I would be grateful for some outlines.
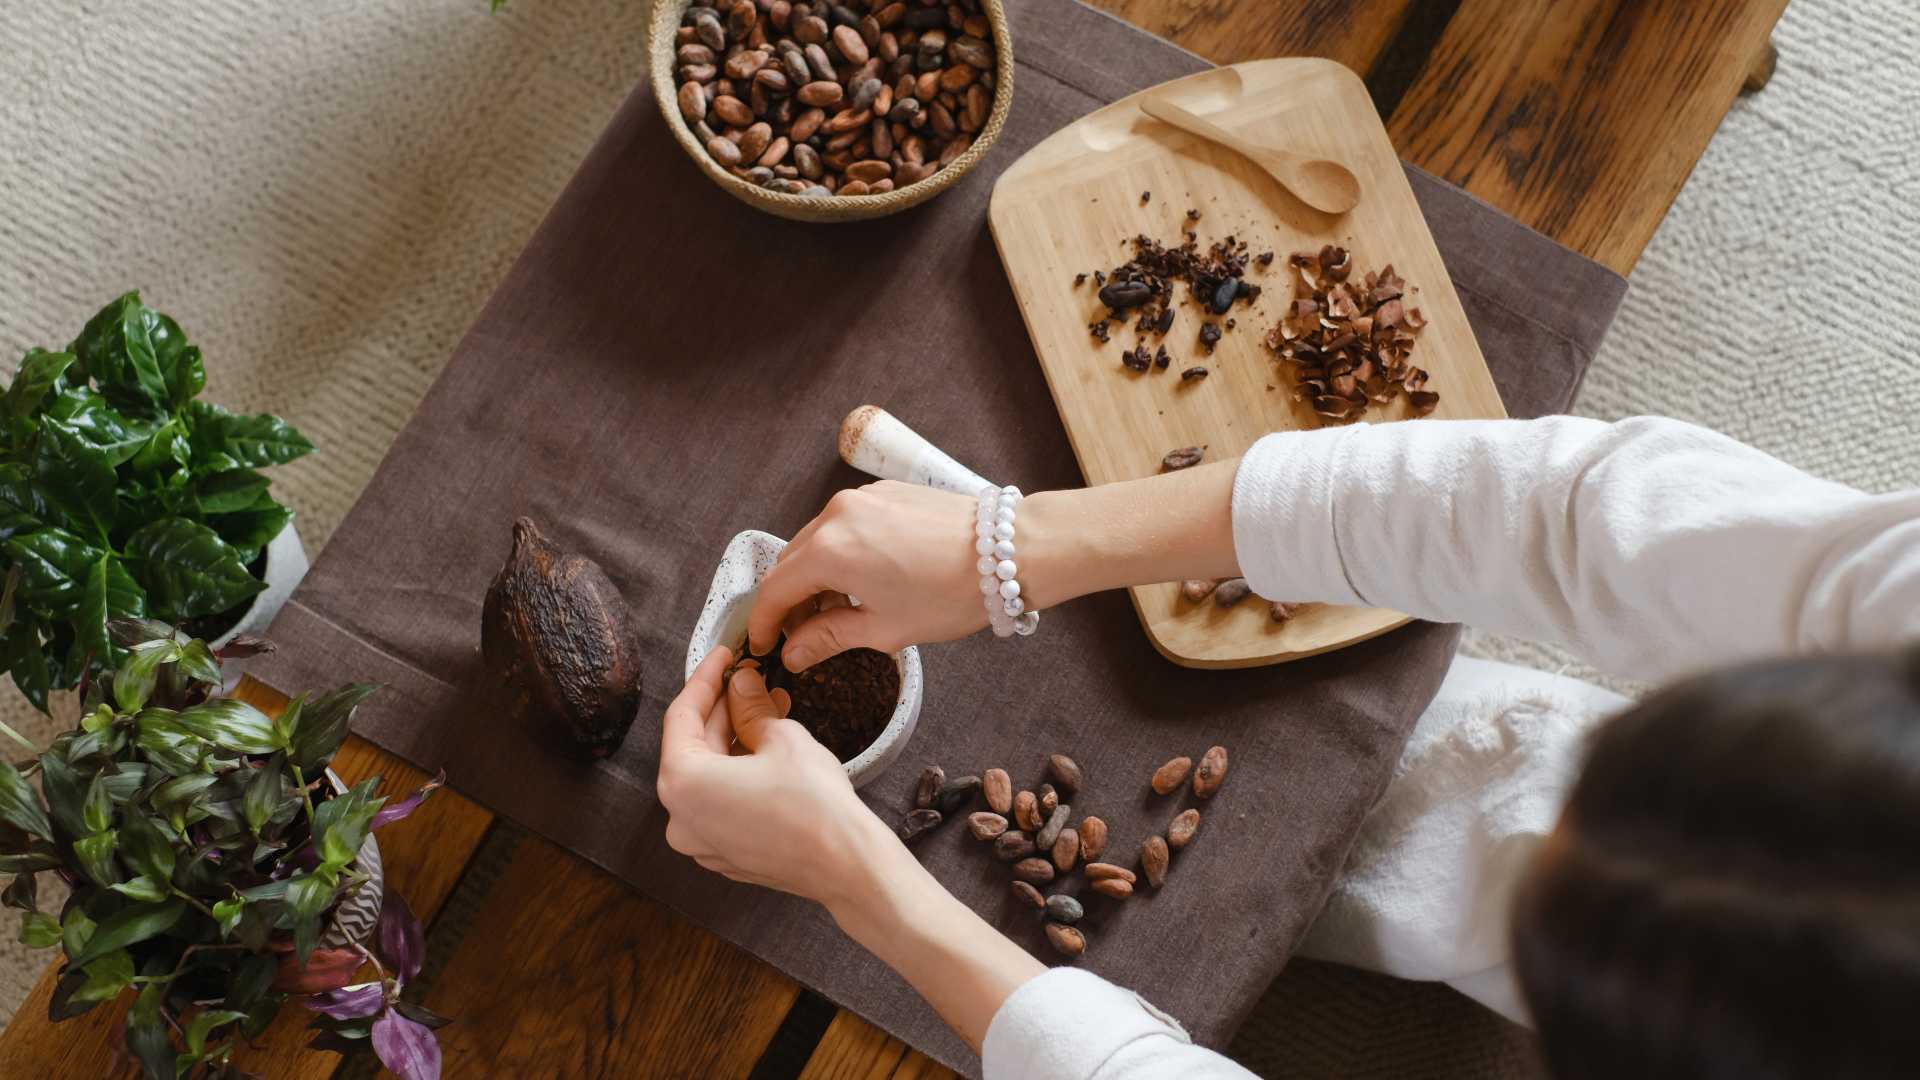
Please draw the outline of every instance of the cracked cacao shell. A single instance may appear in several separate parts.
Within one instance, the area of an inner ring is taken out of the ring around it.
[[[914,799],[914,808],[923,809],[932,807],[939,792],[945,782],[945,772],[939,765],[928,765],[924,769],[917,782]]]
[[[938,789],[934,805],[945,815],[953,816],[969,805],[981,786],[981,779],[977,776],[965,776],[949,780]]]
[[[910,843],[921,835],[937,827],[943,821],[942,816],[937,810],[927,809],[917,809],[910,812],[899,827],[898,834],[903,841]]]
[[[512,552],[488,590],[483,607],[481,649],[484,662],[506,684],[512,713],[560,723],[573,741],[599,758],[617,751],[637,715],[642,699],[642,671],[629,608],[607,575],[592,560],[558,551],[529,517],[514,521]]]

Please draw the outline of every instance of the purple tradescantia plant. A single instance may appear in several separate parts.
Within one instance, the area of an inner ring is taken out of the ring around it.
[[[397,892],[385,892],[377,935],[380,955],[391,967],[391,973],[368,953],[383,977],[376,982],[358,984],[309,996],[304,1006],[325,1016],[313,1023],[321,1032],[310,1045],[317,1049],[351,1050],[358,1039],[369,1039],[382,1064],[402,1080],[439,1080],[443,1058],[433,1030],[450,1022],[422,1006],[400,999],[407,983],[418,976],[425,962],[424,928]]]

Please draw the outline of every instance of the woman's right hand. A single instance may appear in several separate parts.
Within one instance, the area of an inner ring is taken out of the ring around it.
[[[750,652],[762,656],[774,646],[784,626],[788,632],[781,662],[796,672],[847,649],[865,647],[891,653],[908,645],[949,640],[978,631],[989,624],[979,588],[974,528],[977,501],[971,497],[905,483],[883,481],[836,494],[819,516],[800,530],[762,582],[748,621]],[[858,608],[844,602],[848,595],[858,599]]]

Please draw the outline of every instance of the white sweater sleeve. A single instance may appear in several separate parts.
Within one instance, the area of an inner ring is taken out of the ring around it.
[[[991,1022],[982,1045],[983,1076],[988,1080],[1158,1080],[1177,1076],[1186,1080],[1254,1080],[1250,1072],[1221,1055],[1192,1043],[1183,1027],[1138,996],[1086,971],[1060,966],[1026,982],[1009,995]]]
[[[1652,681],[1758,656],[1888,647],[1920,637],[1920,488],[1876,497],[1813,477],[1725,436],[1677,421],[1641,418],[1612,423],[1559,416],[1535,421],[1416,422],[1273,434],[1259,441],[1242,459],[1232,496],[1235,545],[1241,569],[1256,592],[1269,599],[1372,605],[1566,645],[1608,670]]]

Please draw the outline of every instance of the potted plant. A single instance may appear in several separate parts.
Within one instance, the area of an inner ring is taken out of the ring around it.
[[[137,293],[128,293],[103,308],[64,351],[30,350],[21,361],[0,406],[0,657],[19,689],[44,712],[50,690],[65,690],[121,661],[105,630],[113,617],[151,617],[184,626],[196,636],[214,640],[265,624],[264,593],[276,609],[307,564],[290,524],[294,513],[271,496],[262,468],[292,461],[313,449],[298,429],[271,415],[239,415],[197,398],[206,381],[201,356],[173,319],[142,304]]]
[[[399,896],[385,889],[373,830],[406,817],[441,783],[438,778],[395,804],[374,795],[378,777],[348,788],[327,770],[356,708],[377,687],[352,683],[313,697],[301,694],[272,719],[242,700],[220,696],[222,660],[262,651],[265,641],[242,637],[220,650],[152,620],[115,620],[108,631],[124,658],[116,670],[84,685],[82,722],[41,750],[0,724],[0,730],[33,753],[20,767],[0,760],[0,870],[15,874],[0,901],[21,911],[20,940],[32,946],[62,948],[63,962],[49,1010],[52,1021],[66,1020],[130,991],[135,996],[125,1024],[128,1050],[154,1080],[239,1076],[229,1062],[235,1039],[257,1037],[292,996],[317,1013],[315,1046],[341,1050],[370,1042],[384,1063],[407,1080],[438,1077],[440,1054],[432,1029],[447,1021],[400,996],[425,959],[422,929]],[[38,875],[48,870],[72,891],[58,915],[38,908]],[[356,973],[369,964],[376,978],[355,983]]]

